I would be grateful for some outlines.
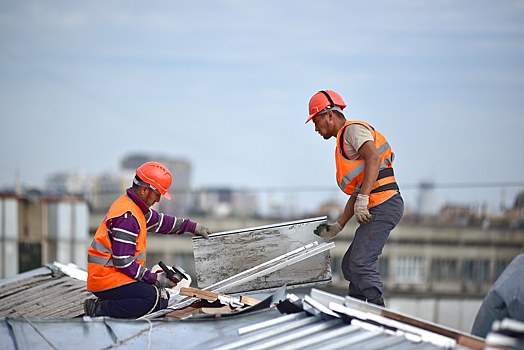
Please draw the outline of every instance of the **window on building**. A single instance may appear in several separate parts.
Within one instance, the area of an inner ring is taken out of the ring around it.
[[[37,243],[19,242],[19,271],[20,273],[24,272],[38,268],[42,266],[42,251],[41,243]]]
[[[495,272],[494,279],[496,280],[502,273],[505,269],[508,263],[506,260],[497,260],[495,264]]]
[[[464,263],[463,273],[463,277],[464,281],[468,282],[484,282],[490,280],[490,264],[489,260],[465,260]]]
[[[434,281],[457,281],[459,276],[458,271],[458,261],[455,259],[433,259],[431,266],[431,279]]]
[[[479,271],[478,276],[479,281],[485,282],[490,280],[490,261],[488,260],[482,260],[478,262],[479,267]]]
[[[402,283],[420,283],[424,282],[424,257],[407,256],[397,258],[396,274],[395,277],[395,282]]]

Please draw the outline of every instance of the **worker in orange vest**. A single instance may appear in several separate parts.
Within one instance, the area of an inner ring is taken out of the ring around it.
[[[172,181],[172,176],[168,169],[158,162],[148,162],[138,168],[131,188],[127,189],[126,193],[114,202],[96,232],[88,252],[88,269],[87,290],[93,293],[97,298],[84,301],[84,313],[89,316],[108,316],[118,318],[136,318],[167,307],[169,295],[165,289],[175,287],[178,280],[168,277],[165,272],[153,273],[145,267],[147,238],[147,232],[178,235],[187,232],[207,239],[211,231],[198,223],[185,219],[159,213],[150,208],[164,196],[167,200],[171,199],[168,190]]]
[[[377,261],[389,235],[401,219],[404,209],[404,204],[394,177],[393,168],[394,153],[384,136],[368,123],[360,121],[347,121],[343,113],[346,106],[340,95],[333,91],[326,90],[317,92],[309,101],[309,117],[306,122],[313,121],[316,130],[325,140],[335,137],[337,142],[335,154],[338,187],[350,196],[339,220],[334,224],[322,224],[315,229],[315,233],[326,239],[333,239],[354,215],[360,225],[356,231],[352,242],[342,260],[342,269],[345,279],[350,282],[348,295],[384,307],[383,287],[377,267]]]

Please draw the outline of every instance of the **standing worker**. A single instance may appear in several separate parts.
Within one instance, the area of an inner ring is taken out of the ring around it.
[[[350,196],[338,222],[329,225],[323,224],[315,228],[315,233],[326,239],[333,239],[354,215],[360,225],[356,231],[352,242],[342,260],[342,269],[345,279],[350,282],[348,295],[384,307],[383,287],[377,267],[377,262],[391,230],[395,228],[403,215],[404,204],[394,177],[392,165],[394,156],[390,146],[382,134],[366,122],[358,121],[347,121],[343,113],[346,104],[335,91],[325,90],[315,94],[309,102],[309,117],[306,122],[313,120],[315,130],[326,140],[336,136],[337,142],[335,156],[337,175],[337,183],[341,190]]]
[[[84,313],[89,316],[108,316],[116,318],[136,318],[167,307],[169,296],[165,289],[175,287],[177,280],[166,276],[166,272],[154,273],[145,268],[147,232],[178,235],[189,232],[207,239],[211,231],[200,224],[184,219],[159,213],[149,207],[160,201],[161,195],[170,200],[170,196],[167,192],[172,182],[171,172],[158,162],[148,162],[138,168],[131,188],[127,189],[126,193],[113,203],[97,231],[88,252],[88,269],[87,290],[99,298],[84,301]]]

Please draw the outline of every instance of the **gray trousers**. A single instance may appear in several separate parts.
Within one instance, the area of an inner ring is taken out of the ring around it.
[[[361,299],[366,299],[371,300],[381,297],[383,292],[383,285],[377,267],[377,260],[382,251],[390,232],[394,229],[402,217],[404,210],[404,203],[400,193],[398,193],[386,201],[369,209],[372,218],[368,223],[362,224],[357,229],[353,240],[342,260],[342,271],[346,280],[350,282],[348,295]]]

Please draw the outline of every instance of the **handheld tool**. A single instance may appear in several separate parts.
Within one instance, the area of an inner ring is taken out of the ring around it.
[[[188,279],[183,269],[176,265],[173,265],[171,269],[166,266],[161,260],[158,264],[165,272],[167,277],[173,282],[177,284],[183,279]]]

